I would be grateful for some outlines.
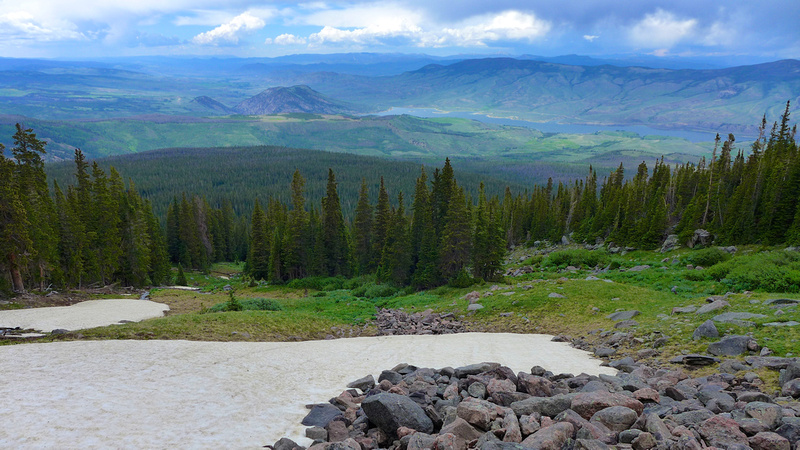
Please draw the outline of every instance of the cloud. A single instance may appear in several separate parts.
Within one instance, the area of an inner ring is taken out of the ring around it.
[[[0,37],[10,40],[29,40],[46,42],[51,41],[74,40],[84,40],[88,37],[77,31],[75,25],[65,21],[50,21],[37,19],[30,13],[26,11],[17,11],[0,14]]]
[[[504,11],[499,13],[472,17],[465,21],[448,26],[432,23],[425,23],[421,16],[409,11],[396,11],[390,14],[376,14],[377,10],[371,10],[372,14],[365,14],[366,10],[360,8],[352,15],[331,15],[331,10],[314,15],[314,20],[329,20],[322,30],[309,36],[308,41],[314,44],[372,44],[390,41],[420,47],[484,47],[489,43],[501,41],[532,41],[545,35],[551,30],[552,25],[530,13],[513,10]],[[361,27],[355,24],[368,24]]]
[[[598,38],[600,37],[597,35],[583,35],[583,39],[588,40],[586,41],[592,42]]]
[[[681,41],[693,35],[697,26],[697,19],[679,19],[672,13],[659,8],[654,13],[648,14],[640,21],[634,25],[629,34],[632,41],[637,45],[648,48],[669,48]]]
[[[299,45],[306,44],[307,40],[306,39],[292,34],[285,33],[280,35],[273,39],[269,38],[265,39],[265,44],[272,44],[285,46],[288,45]]]
[[[266,26],[265,21],[261,18],[253,15],[249,12],[244,12],[228,22],[223,24],[212,30],[197,35],[192,40],[195,44],[204,45],[236,44],[241,37],[253,31],[258,30]]]

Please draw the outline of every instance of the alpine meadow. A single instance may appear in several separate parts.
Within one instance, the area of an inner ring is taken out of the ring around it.
[[[361,0],[308,3],[280,1],[126,3],[119,0],[72,5],[46,0],[30,4],[0,4],[0,338],[1,444],[9,448],[272,448],[278,450],[498,450],[707,449],[800,450],[800,147],[796,129],[800,106],[800,4],[783,0],[758,5],[740,0],[617,4],[603,0],[520,2],[459,1],[452,4]]]

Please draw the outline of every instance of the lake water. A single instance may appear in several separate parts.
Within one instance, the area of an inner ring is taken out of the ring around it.
[[[441,111],[433,108],[410,108],[396,107],[373,115],[381,116],[405,114],[425,118],[448,117],[470,119],[488,123],[531,128],[548,133],[590,134],[600,131],[619,131],[634,132],[642,136],[652,135],[673,137],[685,139],[691,142],[713,142],[716,133],[685,130],[658,129],[642,125],[616,125],[610,126],[596,125],[564,124],[553,122],[540,123],[513,119],[493,117],[478,113],[466,112]],[[748,139],[745,135],[740,138],[737,134],[737,141],[743,141]],[[728,134],[719,133],[723,138]]]

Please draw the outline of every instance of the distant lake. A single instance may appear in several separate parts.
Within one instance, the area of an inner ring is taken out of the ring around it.
[[[450,117],[476,120],[487,123],[530,128],[549,133],[591,134],[600,131],[619,131],[634,132],[642,136],[655,135],[682,138],[692,142],[713,142],[717,133],[681,130],[659,129],[641,125],[617,125],[609,126],[597,125],[563,124],[552,122],[541,123],[504,118],[491,117],[483,114],[470,112],[458,112],[442,111],[431,108],[410,108],[396,107],[385,111],[373,114],[378,116],[397,115],[410,115],[425,118]],[[756,138],[736,135],[737,141],[742,142]],[[722,139],[728,134],[720,132]]]

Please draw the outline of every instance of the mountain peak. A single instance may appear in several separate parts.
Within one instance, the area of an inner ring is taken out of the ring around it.
[[[250,115],[264,115],[284,113],[340,114],[353,112],[354,108],[342,102],[325,96],[306,85],[297,85],[286,87],[273,87],[265,90],[253,97],[242,102],[234,108],[237,113]]]

